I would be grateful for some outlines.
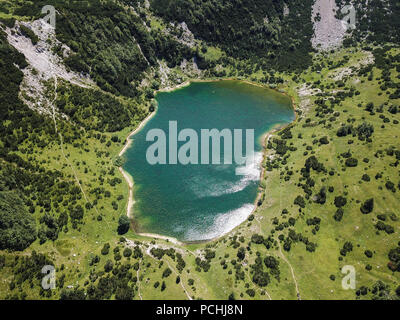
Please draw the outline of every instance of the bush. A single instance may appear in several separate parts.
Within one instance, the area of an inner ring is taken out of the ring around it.
[[[390,190],[390,191],[394,192],[396,191],[394,183],[390,181],[387,181],[385,184],[386,189]]]
[[[254,243],[258,244],[262,244],[264,241],[264,240],[263,236],[257,234],[253,234],[251,238],[251,241]]]
[[[250,297],[254,297],[255,295],[255,290],[253,289],[247,289],[246,292]],[[400,295],[400,286],[399,288],[399,297]]]
[[[162,278],[167,278],[172,272],[170,268],[167,268],[163,271]]]
[[[310,243],[307,243],[306,248],[306,250],[310,252],[314,252],[316,248],[316,244],[312,242],[308,242]]]
[[[360,209],[363,214],[368,214],[372,212],[374,207],[374,199],[372,198],[367,200],[361,205]]]
[[[279,267],[279,261],[275,258],[272,256],[267,256],[264,260],[264,264],[265,264],[267,268],[275,269]]]
[[[357,133],[360,140],[363,140],[368,138],[374,133],[374,129],[373,125],[369,124],[364,122],[364,123],[357,127]]]
[[[345,165],[348,167],[356,167],[358,164],[358,160],[354,158],[348,158],[347,160],[346,158]]]
[[[298,195],[294,201],[294,204],[300,206],[301,208],[305,208],[305,203],[304,199],[300,194],[299,197]]]
[[[126,257],[130,257],[132,254],[132,250],[129,248],[125,248],[123,252],[123,256]]]
[[[113,262],[111,260],[107,260],[106,264],[104,266],[104,271],[106,272],[110,272],[113,268]]]
[[[343,256],[347,256],[345,255],[353,250],[353,246],[351,242],[348,241],[344,243],[343,247],[340,251],[340,254]]]
[[[321,138],[320,137],[319,142],[322,144],[326,144],[324,145],[329,144],[329,140],[328,140],[327,136],[325,136]]]
[[[245,249],[242,247],[241,247],[238,249],[237,256],[239,260],[243,260],[245,257]]]
[[[346,205],[347,201],[348,200],[344,197],[340,196],[336,197],[335,198],[334,203],[337,208],[340,208]]]
[[[342,220],[344,212],[342,208],[340,208],[335,212],[334,217],[334,219],[339,222],[340,221]]]
[[[110,246],[107,242],[106,245],[105,243],[102,249],[101,252],[102,255],[107,255],[109,252]]]
[[[372,258],[373,254],[372,251],[368,250],[365,250],[364,254],[365,252],[365,254],[368,258]]]
[[[129,230],[130,225],[130,221],[128,217],[125,215],[121,215],[119,218],[117,231],[119,235],[121,235],[127,233]]]
[[[364,174],[362,177],[362,180],[368,182],[370,181],[370,176],[368,174]]]
[[[20,24],[19,28],[23,36],[30,38],[33,45],[36,45],[38,43],[39,39],[37,35],[29,28],[24,25]]]
[[[260,271],[256,271],[253,277],[253,282],[260,286],[261,287],[267,286],[269,284],[270,280],[269,274],[265,272]]]
[[[125,158],[118,156],[117,156],[114,161],[114,165],[118,167],[122,167],[123,166],[125,162]]]

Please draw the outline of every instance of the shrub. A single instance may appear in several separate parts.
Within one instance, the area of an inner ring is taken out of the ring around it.
[[[360,209],[363,214],[368,214],[372,212],[374,207],[374,199],[372,198],[367,200],[361,205]]]
[[[255,290],[253,289],[247,289],[246,292],[250,297],[254,297],[255,295]],[[400,295],[400,286],[399,288],[399,297]]]
[[[162,278],[167,278],[172,272],[170,268],[167,268],[163,271]]]
[[[270,280],[269,274],[265,272],[260,271],[256,271],[253,277],[253,282],[260,286],[261,287],[267,286],[269,284]]]
[[[347,201],[348,200],[344,197],[340,196],[336,197],[335,198],[334,203],[337,208],[340,208],[346,205]]]
[[[362,177],[362,180],[368,182],[370,181],[370,176],[368,174],[364,174]]]
[[[322,144],[326,144],[324,145],[329,144],[329,140],[328,140],[327,136],[325,136],[321,138],[320,137],[319,142]]]
[[[299,197],[298,195],[294,201],[294,204],[300,206],[301,208],[305,208],[305,203],[304,199],[300,194]]]
[[[24,25],[21,24],[19,27],[20,30],[23,36],[30,38],[31,41],[33,45],[36,45],[38,43],[39,39],[37,35],[29,28]]]
[[[310,243],[307,243],[306,248],[306,250],[310,252],[314,252],[316,248],[316,244],[312,242],[308,242]]]
[[[368,250],[365,250],[364,254],[365,252],[365,254],[368,258],[372,258],[373,254],[372,251]]]
[[[373,125],[369,124],[364,122],[364,123],[357,127],[357,133],[360,140],[363,140],[370,137],[374,132],[374,128]]]
[[[132,250],[129,248],[125,248],[123,252],[123,256],[126,257],[130,257],[132,254]]]
[[[340,208],[335,212],[334,217],[334,219],[339,222],[340,221],[342,220],[344,212],[342,208]]]
[[[241,247],[238,249],[237,256],[239,260],[243,260],[245,257],[245,249],[242,247]]]
[[[119,218],[118,222],[118,226],[117,231],[119,235],[121,235],[127,233],[129,230],[130,225],[130,221],[128,217],[125,215],[121,215]]]
[[[348,241],[344,243],[343,247],[340,251],[340,254],[343,256],[347,256],[345,255],[353,250],[353,246],[351,242]]]
[[[348,158],[347,160],[346,158],[345,165],[348,167],[356,167],[358,164],[358,160],[354,158]]]
[[[107,242],[106,245],[105,243],[102,249],[101,252],[102,255],[107,255],[109,252],[110,246]]]
[[[106,272],[110,272],[113,268],[113,262],[111,260],[107,260],[106,264],[104,266],[104,271]]]
[[[254,243],[258,244],[262,244],[264,241],[264,240],[263,236],[257,234],[253,234],[251,238],[251,241]]]
[[[390,190],[390,191],[394,192],[396,191],[394,183],[390,181],[387,181],[385,185],[386,189]]]
[[[275,258],[272,256],[267,256],[264,260],[264,264],[265,264],[267,268],[275,269],[278,268],[279,264],[279,261]]]

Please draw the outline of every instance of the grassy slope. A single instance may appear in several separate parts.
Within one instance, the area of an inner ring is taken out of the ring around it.
[[[272,227],[271,221],[273,217],[280,217],[280,212],[285,208],[289,209],[290,216],[297,217],[295,231],[306,235],[318,245],[316,252],[312,253],[306,251],[304,246],[299,244],[292,246],[292,250],[285,254],[294,268],[302,299],[330,299],[355,298],[354,292],[341,289],[341,267],[347,264],[354,265],[357,272],[357,288],[363,285],[369,286],[377,280],[396,286],[399,280],[399,276],[390,272],[386,266],[388,260],[387,256],[389,249],[395,247],[399,237],[399,223],[392,223],[395,227],[395,233],[388,236],[381,232],[377,234],[373,224],[377,221],[376,214],[381,213],[397,212],[398,195],[384,188],[384,179],[377,181],[373,178],[377,172],[384,172],[383,176],[398,179],[398,169],[389,166],[393,159],[376,159],[373,155],[379,149],[383,150],[394,144],[400,133],[399,126],[392,123],[385,124],[385,128],[380,128],[383,122],[377,115],[373,116],[356,105],[361,103],[373,102],[378,105],[388,100],[385,95],[380,96],[376,95],[380,91],[377,79],[369,83],[364,77],[364,81],[354,85],[361,93],[357,98],[345,100],[340,108],[342,112],[332,129],[328,130],[320,127],[302,128],[304,117],[293,128],[292,133],[295,138],[300,132],[304,138],[291,140],[298,149],[292,153],[288,161],[289,168],[295,172],[288,183],[280,179],[280,173],[285,170],[276,170],[267,175],[267,201],[258,212],[252,227],[260,233],[268,234]],[[330,145],[312,146],[316,156],[328,168],[334,168],[341,176],[316,176],[316,190],[323,186],[334,186],[335,190],[333,194],[328,194],[326,205],[311,203],[307,205],[303,215],[299,216],[293,201],[298,194],[302,194],[301,189],[294,184],[306,159],[303,155],[305,148],[303,144],[312,145],[313,135],[319,138],[326,134],[330,140]],[[348,117],[354,117],[359,121],[363,118],[375,126],[375,133],[371,144],[355,140],[354,144],[347,146],[347,138],[337,138],[336,133],[339,123],[345,123]],[[346,205],[343,221],[337,222],[332,218],[336,210],[333,204],[334,197],[347,191],[350,202]],[[345,172],[342,171],[343,165],[337,158],[339,154],[350,150],[359,160],[359,165],[355,168],[347,168]],[[357,200],[363,200],[374,196],[376,203],[373,213],[366,215],[361,214]],[[305,223],[305,219],[314,216],[321,218],[321,229],[314,237]],[[320,79],[323,84],[333,82],[325,77],[332,71],[323,70],[320,75],[307,71],[304,77],[305,81]],[[295,298],[293,287],[287,286],[286,290],[280,286],[276,296],[272,288],[272,298]],[[353,241],[354,249],[342,261],[338,261],[339,251],[347,240]],[[243,226],[238,229],[247,238],[254,232],[247,226]],[[373,179],[369,182],[361,182],[361,177],[366,171]],[[367,248],[375,253],[372,259],[367,258],[364,253]],[[293,93],[295,84],[291,83],[288,88],[283,88]],[[371,160],[368,165],[361,161],[364,156]],[[372,271],[364,270],[367,263],[372,265]],[[386,115],[390,118],[399,120],[399,115]],[[329,279],[331,274],[336,275],[336,282]],[[292,282],[291,277],[285,272],[285,278]],[[314,120],[312,111],[306,115]],[[363,54],[355,53],[354,60]],[[338,60],[342,52],[333,57]],[[349,65],[354,62],[350,58]],[[326,177],[325,183],[320,181]],[[348,81],[353,83],[353,77]],[[380,73],[375,71],[377,77]],[[277,255],[276,249],[273,254]]]
[[[373,223],[376,219],[376,213],[396,212],[398,200],[391,191],[377,189],[384,183],[373,178],[376,172],[385,172],[384,177],[398,176],[396,169],[388,166],[388,159],[377,159],[372,155],[377,151],[393,144],[393,138],[400,134],[398,125],[386,124],[384,129],[380,128],[382,120],[357,107],[358,102],[365,103],[372,101],[377,105],[385,101],[386,97],[373,94],[379,92],[377,80],[366,81],[354,85],[361,93],[357,98],[345,100],[340,108],[341,113],[331,130],[320,127],[302,128],[305,117],[311,117],[314,122],[312,109],[297,122],[291,131],[295,138],[300,132],[304,138],[291,140],[298,149],[289,156],[288,164],[294,174],[288,183],[279,178],[281,170],[275,170],[267,174],[266,200],[256,214],[256,219],[250,223],[246,222],[232,233],[245,238],[244,246],[248,243],[252,234],[257,233],[267,236],[274,226],[271,222],[273,217],[281,218],[281,210],[287,207],[290,216],[297,218],[295,230],[305,235],[318,244],[316,253],[307,252],[302,244],[293,244],[290,252],[282,251],[293,267],[302,299],[328,299],[355,298],[354,291],[341,290],[341,266],[348,264],[355,265],[357,272],[357,287],[364,285],[371,286],[377,279],[393,285],[400,279],[386,268],[387,253],[398,241],[398,223],[394,224],[396,232],[389,236],[376,234]],[[235,281],[235,270],[229,262],[225,271],[219,263],[223,259],[229,260],[236,258],[236,250],[230,244],[230,235],[219,240],[207,245],[216,251],[216,258],[211,261],[211,269],[208,273],[195,271],[194,255],[188,251],[183,255],[187,265],[181,276],[184,286],[192,297],[225,299],[233,291],[237,298],[246,291],[245,283],[256,290],[255,299],[296,299],[296,292],[293,278],[288,265],[283,259],[277,246],[269,250],[263,245],[251,244],[251,251],[246,254],[247,264],[253,264],[257,250],[262,256],[273,255],[280,260],[281,282],[274,279],[265,289],[257,287],[251,280],[250,269],[245,265],[245,281]],[[88,263],[92,256],[99,253],[103,243],[110,242],[112,248],[118,244],[116,233],[117,217],[124,212],[127,190],[125,182],[112,190],[112,194],[123,194],[124,198],[119,204],[119,210],[115,212],[107,199],[100,200],[97,209],[105,213],[103,222],[97,222],[93,210],[85,218],[85,224],[80,232],[71,229],[67,234],[61,233],[58,240],[41,246],[36,242],[24,254],[34,250],[47,253],[58,265],[66,264],[67,284],[79,283],[83,285],[91,268]],[[328,168],[334,168],[341,176],[324,176],[327,180],[321,183],[322,175],[315,177],[317,191],[321,185],[334,186],[335,190],[333,194],[328,193],[327,202],[323,206],[313,203],[307,204],[303,214],[299,216],[297,206],[292,205],[294,197],[302,192],[295,184],[305,160],[303,144],[312,145],[315,136],[327,135],[331,141],[328,145],[313,146],[316,156]],[[167,288],[164,292],[152,285],[159,280],[168,260],[171,266],[175,265],[169,257],[164,257],[164,265],[160,269],[157,260],[146,254],[141,262],[140,275],[144,278],[139,282],[142,299],[187,299],[181,285],[175,284],[175,272],[166,279]],[[91,151],[85,157],[90,174],[83,174],[83,168],[76,165],[82,158],[82,151],[68,146],[67,150],[84,188],[94,184],[93,179],[104,166],[92,153],[93,149],[106,150],[112,155],[117,155],[123,143],[112,144],[109,149],[94,139],[87,141]],[[339,124],[346,121],[350,116],[359,120],[363,118],[375,126],[373,141],[370,145],[355,139],[352,145],[347,145],[347,138],[338,138],[335,134]],[[337,222],[332,218],[335,211],[333,203],[334,196],[341,194],[346,190],[350,193],[342,222]],[[342,165],[336,156],[349,149],[360,160],[357,168],[348,168],[342,173]],[[46,154],[38,155],[38,159],[50,159],[49,167],[60,167],[64,163],[57,160],[60,155],[59,147],[55,143]],[[376,208],[371,215],[362,215],[355,200],[364,200],[369,197],[375,197]],[[304,72],[304,81],[321,79],[322,83],[333,82],[326,76],[334,71],[323,70],[321,74]],[[311,228],[305,224],[306,217],[321,217],[321,230],[315,235],[310,234]],[[299,85],[285,76],[288,82],[279,87],[294,96],[297,105],[301,99],[295,93]],[[352,241],[355,249],[342,260],[338,261],[339,251],[346,240]],[[199,253],[206,245],[187,245],[185,249]],[[129,232],[125,237],[150,243],[146,239]],[[372,178],[370,182],[359,182],[365,170]],[[372,259],[367,258],[363,253],[367,248],[375,252]],[[195,280],[195,291],[186,283],[190,277]],[[367,165],[361,161],[365,154],[372,161]],[[118,134],[122,141],[129,131],[128,129]],[[112,166],[112,157],[103,159],[108,166]],[[7,293],[7,288],[2,281],[0,292]],[[106,258],[102,259],[96,270],[101,270]],[[367,263],[372,265],[372,271],[364,270]],[[33,289],[30,298],[39,297]],[[328,279],[331,274],[337,276],[335,281]],[[364,54],[355,52],[355,60]],[[400,116],[387,114],[392,120]],[[341,52],[333,58],[340,60]],[[168,246],[166,241],[155,241]],[[347,64],[353,64],[353,57]],[[242,298],[250,298],[245,293]],[[377,70],[374,75],[380,76]],[[3,279],[7,278],[3,272]]]

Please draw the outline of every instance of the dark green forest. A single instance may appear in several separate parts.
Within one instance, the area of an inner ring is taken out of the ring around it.
[[[151,0],[151,9],[158,15],[170,21],[186,22],[189,28],[195,36],[213,45],[221,46],[230,56],[257,61],[261,58],[264,65],[279,70],[305,69],[311,62],[310,53],[312,49],[310,40],[313,33],[313,27],[311,17],[311,10],[312,0],[277,1],[273,0],[245,0],[231,1],[205,0]],[[289,8],[289,15],[284,16],[284,3]]]
[[[352,34],[351,41],[354,45],[358,42],[366,40],[366,41],[377,44],[390,42],[398,44],[400,41],[400,22],[399,18],[400,12],[400,4],[398,0],[388,0],[384,1],[380,0],[360,0],[355,3],[356,15],[356,28]],[[349,0],[336,0],[337,5],[341,8],[345,5],[350,3]],[[336,14],[340,17],[340,13]]]
[[[144,16],[136,16],[132,10],[125,10],[123,4],[112,0],[72,1],[48,0],[40,0],[33,2],[19,1],[20,6],[14,11],[15,14],[35,18],[40,17],[41,8],[45,5],[54,5],[57,9],[57,26],[56,31],[58,39],[66,44],[73,50],[74,54],[67,58],[65,62],[70,68],[76,71],[89,74],[103,90],[116,94],[132,97],[138,96],[140,93],[137,87],[143,77],[143,73],[153,67],[157,67],[157,59],[165,59],[170,67],[174,67],[181,62],[183,58],[191,58],[195,55],[194,51],[178,42],[171,37],[157,32],[148,32],[144,24],[148,23]]]

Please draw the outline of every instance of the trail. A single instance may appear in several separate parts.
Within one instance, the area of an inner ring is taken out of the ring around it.
[[[273,300],[272,299],[270,295],[266,289],[262,289],[256,286],[253,286],[259,291],[264,290],[264,291],[266,294],[269,300]],[[249,283],[253,283],[252,282],[250,275],[249,276],[249,271],[247,271],[246,274],[247,278],[248,276],[249,282]]]
[[[142,259],[140,259],[139,263],[139,267],[137,271],[137,275],[138,287],[138,294],[141,300],[143,300],[142,295],[141,297],[140,286],[140,282],[141,284],[139,277],[140,265],[142,261]]]
[[[159,262],[160,261],[153,256],[152,256],[148,249],[141,245],[139,245],[140,249],[148,256],[153,260],[157,262]],[[139,263],[139,268],[137,272],[138,286],[138,292],[139,296],[143,301],[140,291],[140,281],[139,277],[140,263],[142,262],[142,258]],[[186,295],[189,300],[193,300],[189,293],[183,284],[181,278],[181,280],[180,284]],[[179,275],[179,274],[171,265],[167,259],[162,259],[162,261],[165,261],[170,269],[177,275]],[[131,240],[127,239],[127,244],[129,247],[133,247],[137,245]]]
[[[300,292],[299,292],[297,280],[294,273],[294,270],[291,264],[287,259],[283,253],[281,249],[281,246],[279,241],[278,240],[279,249],[282,259],[287,263],[291,271],[292,276],[294,281],[297,294],[297,299],[300,300],[301,300]]]
[[[139,43],[136,39],[136,38],[132,36],[134,41],[135,42],[136,42],[138,49],[141,55],[142,55],[146,62],[149,67],[151,65],[143,52],[141,47]]]
[[[71,169],[75,179],[83,195],[86,202],[90,204],[95,210],[98,215],[100,215],[100,214],[95,205],[91,204],[82,186],[76,172],[74,167],[65,154],[64,148],[63,145],[63,139],[62,135],[58,130],[56,119],[56,114],[55,105],[57,98],[57,92],[58,84],[57,77],[52,69],[50,71],[54,80],[54,98],[52,102],[51,103],[53,123],[54,122],[55,131],[59,138],[60,142],[60,149],[63,156],[63,157],[70,168]],[[109,223],[105,220],[108,226],[109,226]]]
[[[88,202],[89,202],[85,192],[84,191],[72,165],[67,158],[64,151],[63,143],[63,139],[62,135],[58,131],[57,123],[56,120],[56,116],[55,105],[57,98],[57,89],[58,87],[57,76],[51,71],[53,75],[54,83],[54,98],[52,102],[51,101],[52,112],[52,116],[54,124],[56,134],[59,136],[60,142],[60,146],[62,154],[64,158],[70,167],[73,173],[79,187],[87,203]]]
[[[181,278],[180,284],[183,289],[189,300],[192,300],[192,298],[187,291],[183,284],[183,280]],[[178,272],[171,266],[168,260],[165,260],[171,270],[178,276],[180,276]]]
[[[280,242],[278,239],[278,243],[280,254],[282,258],[288,265],[291,271],[292,277],[295,285],[297,296],[297,300],[301,300],[301,298],[298,286],[297,280],[295,276],[294,270],[291,264],[287,258],[285,256],[282,251]],[[280,211],[282,211],[282,183],[280,179],[279,187],[280,197],[279,195],[280,207]]]

